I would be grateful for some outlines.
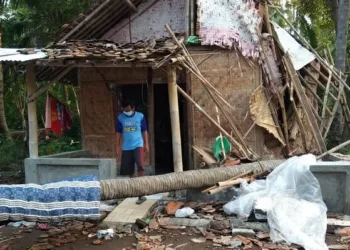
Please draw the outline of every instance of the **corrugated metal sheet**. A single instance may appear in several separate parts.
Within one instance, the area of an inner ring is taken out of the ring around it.
[[[23,54],[18,51],[21,49],[11,48],[0,48],[0,62],[25,62],[40,59],[46,58],[47,57],[46,53],[45,53],[40,50],[35,50],[36,53],[32,54]]]

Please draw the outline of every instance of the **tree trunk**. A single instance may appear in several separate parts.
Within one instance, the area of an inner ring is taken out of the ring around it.
[[[0,128],[1,130],[4,134],[6,139],[10,139],[10,135],[9,128],[8,128],[5,114],[4,99],[4,88],[3,69],[1,63],[0,66]],[[2,33],[0,33],[0,49],[2,46]]]
[[[339,0],[338,5],[338,9],[336,33],[336,46],[335,65],[341,72],[345,73],[346,68],[347,52],[347,44],[348,28],[349,12],[349,8],[350,0]],[[342,111],[340,106],[337,111],[336,115],[331,128],[330,133],[329,147],[333,148],[335,146],[341,143],[342,139],[343,131],[343,116]]]

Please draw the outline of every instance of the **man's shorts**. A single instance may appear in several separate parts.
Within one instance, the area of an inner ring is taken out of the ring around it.
[[[139,147],[137,148],[133,150],[123,150],[122,153],[121,162],[120,175],[125,176],[133,176],[135,172],[135,164],[138,172],[144,170],[143,147]]]

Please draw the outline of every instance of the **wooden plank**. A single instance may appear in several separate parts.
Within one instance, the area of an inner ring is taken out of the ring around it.
[[[313,113],[312,109],[307,101],[308,100],[306,95],[304,91],[299,78],[294,68],[289,55],[288,54],[283,57],[283,58],[287,71],[289,74],[293,84],[294,84],[295,89],[295,93],[296,92],[303,109],[305,114],[305,116],[309,124],[319,150],[323,153],[327,150],[321,133],[317,124],[316,118]]]
[[[327,225],[332,226],[348,227],[350,227],[350,220],[343,220],[331,219],[327,219]]]
[[[73,67],[72,66],[68,66],[70,67],[65,68],[62,72],[51,81],[47,84],[43,86],[37,90],[28,97],[27,102],[30,102],[37,98],[46,91],[55,83],[59,81],[71,71]]]
[[[136,204],[136,202],[138,198],[127,198],[110,213],[107,217],[102,223],[103,226],[114,227],[123,224],[133,224],[135,223],[137,219],[144,219],[147,215],[151,209],[157,201],[157,199],[148,199],[144,202],[141,204]]]

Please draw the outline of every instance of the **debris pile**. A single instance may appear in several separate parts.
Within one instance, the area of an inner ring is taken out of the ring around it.
[[[246,138],[255,126],[260,126],[271,134],[271,141],[278,141],[265,146],[272,152],[284,150],[282,154],[272,153],[274,157],[301,155],[306,153],[321,154],[328,153],[326,148],[325,141],[328,135],[339,106],[348,124],[350,120],[350,113],[345,96],[345,90],[350,91],[350,89],[346,84],[346,77],[334,67],[332,61],[322,58],[292,26],[297,37],[306,48],[302,47],[290,34],[272,22],[264,23],[268,31],[262,31],[260,38],[259,54],[259,61],[263,74],[263,83],[251,94],[250,115],[255,124],[247,131],[243,131],[230,113],[235,108],[224,99],[222,95],[209,80],[204,77],[183,42],[178,40],[169,26],[165,26],[178,48],[177,52],[166,57],[153,68],[159,68],[167,63],[191,73],[199,79],[204,89],[209,95],[212,103],[216,108],[216,119],[205,111],[194,99],[178,86],[179,93],[197,109],[214,126],[218,129],[218,140],[221,150],[219,159],[209,150],[205,147],[196,145],[192,148],[198,153],[202,162],[199,166],[224,166],[225,161],[235,161],[232,165],[239,164],[236,160],[227,158],[227,152],[240,160],[258,161],[261,157],[249,147]],[[233,146],[231,151],[226,152],[225,139]],[[257,62],[245,57],[249,64],[257,66]],[[319,90],[323,91],[322,95],[318,95]],[[331,58],[327,53],[326,58]],[[219,120],[223,116],[223,121]]]

